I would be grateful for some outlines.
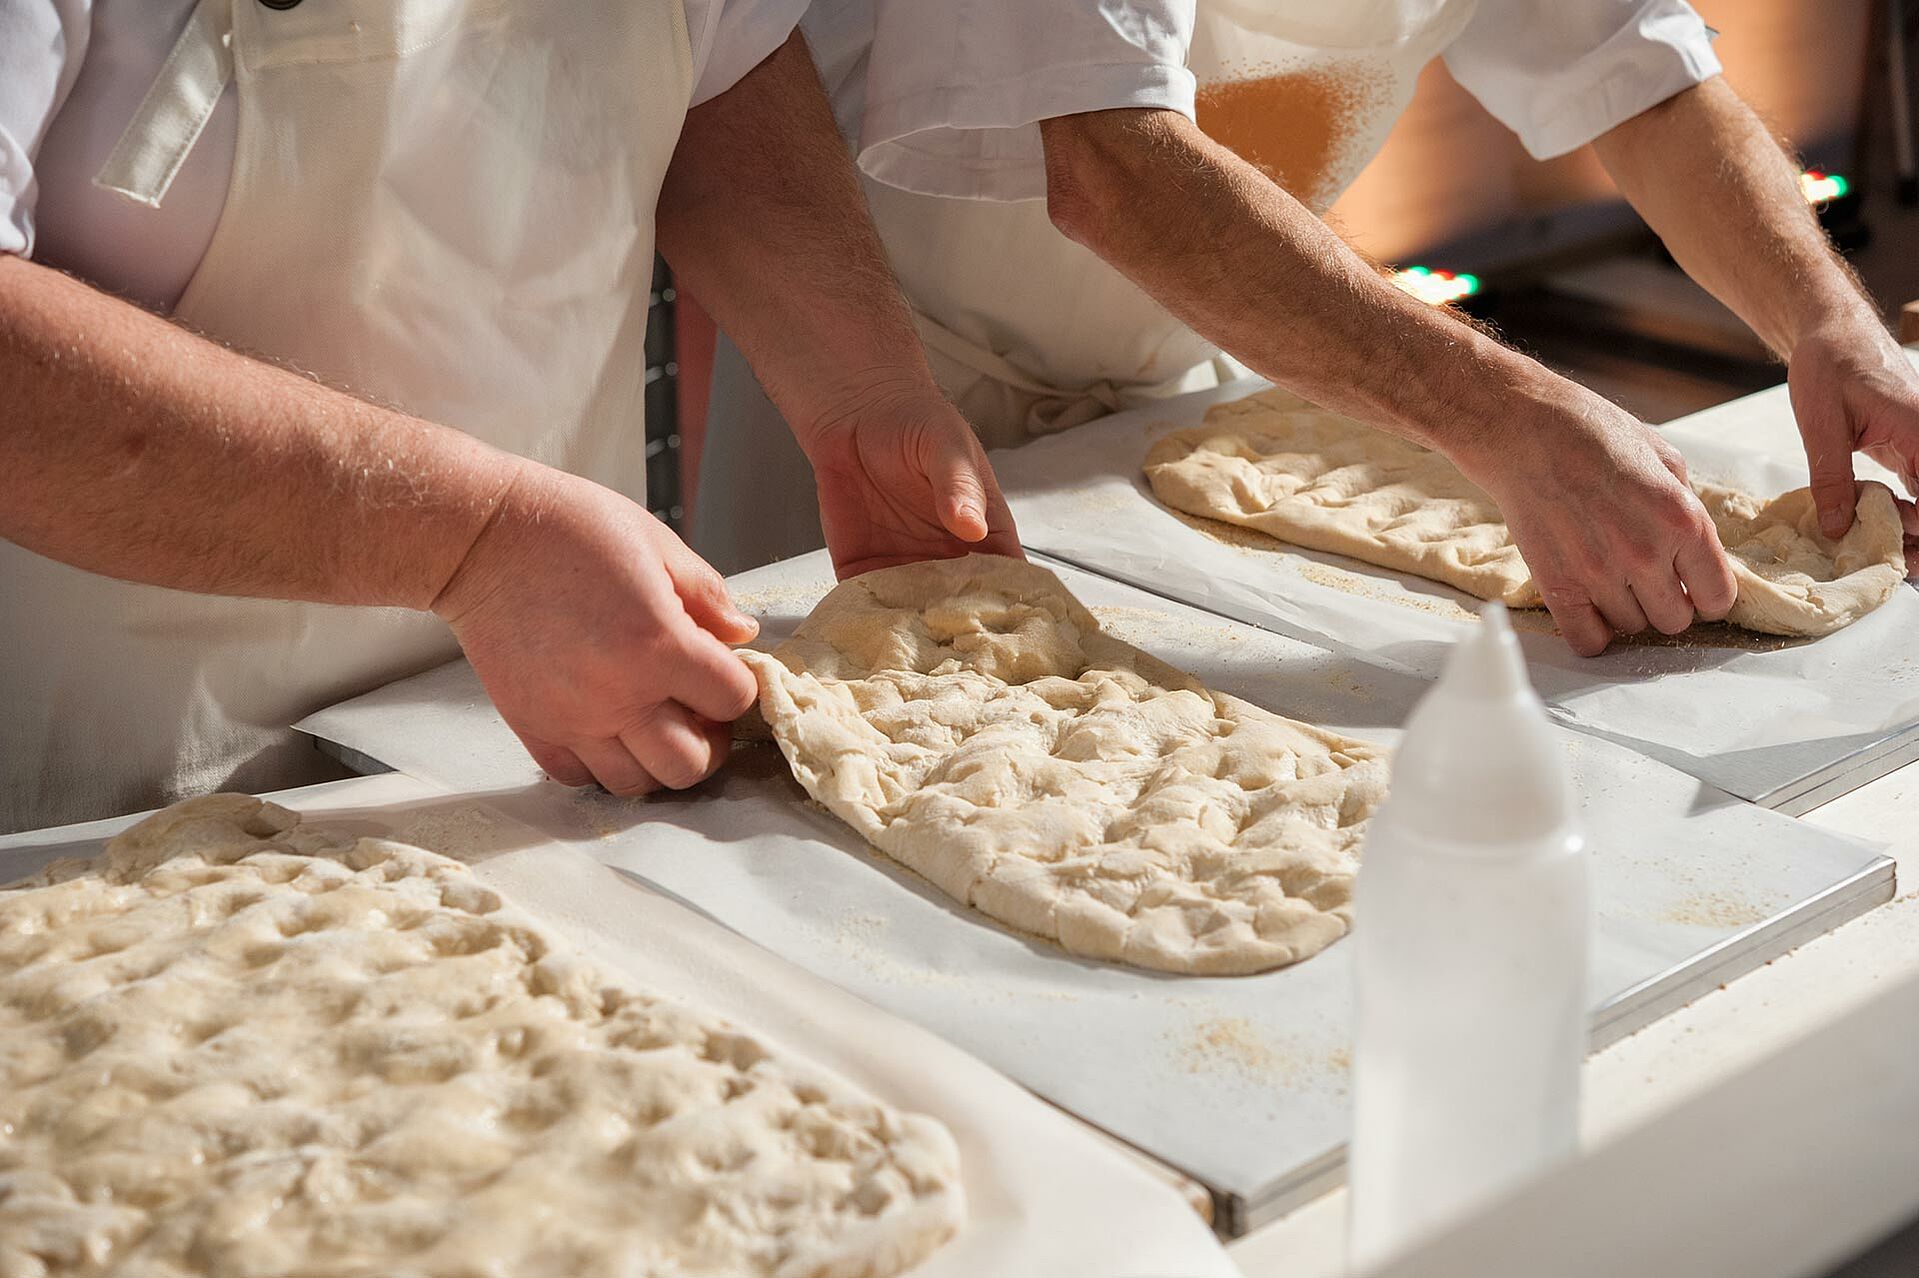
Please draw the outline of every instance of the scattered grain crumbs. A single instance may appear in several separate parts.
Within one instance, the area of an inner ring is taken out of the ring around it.
[[[1131,486],[1119,487],[1107,485],[1075,489],[1071,494],[1071,502],[1076,509],[1085,513],[1118,513],[1132,510],[1138,507],[1143,499],[1141,494]]]
[[[1768,916],[1768,910],[1754,903],[1720,892],[1698,892],[1676,903],[1661,916],[1666,921],[1682,925],[1717,928],[1732,928],[1750,926],[1764,921]]]
[[[1374,700],[1374,694],[1369,688],[1359,682],[1350,671],[1336,670],[1325,676],[1327,686],[1356,700],[1369,701]]]
[[[782,614],[804,615],[809,612],[832,586],[831,580],[820,579],[781,585],[772,585],[733,595],[733,601],[740,610],[756,617],[763,617],[777,613]]]
[[[1413,593],[1311,561],[1301,561],[1298,566],[1300,575],[1312,582],[1359,597],[1385,602],[1435,615],[1446,619],[1471,622],[1479,620],[1476,612],[1450,599]]]
[[[403,816],[391,833],[392,838],[469,863],[525,845],[530,835],[513,822],[476,805],[429,806]]]
[[[1183,523],[1215,541],[1236,549],[1292,558],[1285,549],[1286,544],[1262,532],[1176,510],[1162,504],[1161,508]]]
[[[1810,643],[1810,639],[1753,632],[1722,622],[1698,623],[1677,635],[1667,635],[1652,629],[1637,635],[1615,637],[1615,644],[1625,648],[1722,648],[1742,651],[1773,652]]]
[[[1178,1057],[1186,1072],[1195,1074],[1229,1072],[1256,1079],[1290,1081],[1297,1079],[1305,1063],[1298,1052],[1277,1047],[1264,1039],[1250,1021],[1242,1017],[1224,1016],[1198,1021],[1185,1034],[1169,1034],[1178,1044]]]

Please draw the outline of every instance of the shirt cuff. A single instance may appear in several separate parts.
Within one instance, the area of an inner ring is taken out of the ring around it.
[[[1578,82],[1550,99],[1518,133],[1523,146],[1537,160],[1551,159],[1579,149],[1613,128],[1677,94],[1721,73],[1722,67],[1711,46],[1711,33],[1694,13],[1688,10],[1645,19],[1622,31],[1569,75]]]
[[[1088,111],[1133,108],[1169,109],[1193,118],[1196,83],[1186,67],[1133,62],[1038,71],[994,83],[935,87],[900,98],[867,103],[858,151],[859,166],[872,179],[919,194],[1000,201],[1043,199],[1046,195],[1044,156],[1038,125],[1043,120]]]

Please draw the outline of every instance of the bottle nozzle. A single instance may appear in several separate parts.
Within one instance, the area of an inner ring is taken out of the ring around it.
[[[1460,637],[1437,684],[1415,710],[1397,755],[1387,806],[1429,837],[1490,849],[1550,833],[1571,818],[1575,800],[1545,710],[1534,693],[1505,608],[1494,601],[1482,609],[1483,624]]]
[[[1482,626],[1455,645],[1440,682],[1447,691],[1473,698],[1508,698],[1529,688],[1524,662],[1505,607],[1497,601],[1486,603],[1481,610]]]

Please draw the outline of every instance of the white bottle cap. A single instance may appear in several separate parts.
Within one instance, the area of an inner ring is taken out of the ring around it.
[[[1573,837],[1576,802],[1566,766],[1545,710],[1528,681],[1523,659],[1504,607],[1497,602],[1484,605],[1481,625],[1457,643],[1436,686],[1415,709],[1394,762],[1388,806],[1398,827],[1417,832],[1423,841],[1457,846],[1457,852],[1493,855],[1535,846],[1542,840]]]

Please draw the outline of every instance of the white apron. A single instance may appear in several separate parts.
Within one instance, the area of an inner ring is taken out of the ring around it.
[[[1091,252],[1068,240],[1052,225],[1043,201],[996,202],[924,196],[868,181],[874,217],[903,286],[924,321],[947,331],[951,351],[980,350],[1059,395],[1103,396],[1110,387],[1123,403],[1192,387],[1219,351]],[[1472,16],[1478,0],[1198,0],[1188,63],[1198,82],[1195,117],[1207,134],[1260,166],[1315,212],[1324,213],[1374,156],[1411,99],[1420,70],[1458,36]],[[964,359],[978,376],[1001,379],[987,357]],[[1061,409],[1053,420],[1084,420],[1072,409]],[[987,430],[1005,430],[1015,422],[981,423]],[[1035,420],[1022,426],[1044,430],[1047,422]]]
[[[356,392],[644,499],[644,344],[657,196],[691,97],[690,51],[681,0],[292,0],[204,0],[99,181],[134,198],[156,204],[230,75],[237,87],[238,137],[229,195],[209,250],[175,312],[183,324]],[[445,626],[423,613],[202,596],[112,581],[0,543],[0,707],[0,828],[29,828],[128,811],[223,786],[256,790],[308,781],[325,765],[287,726],[309,711],[452,657],[458,650]]]
[[[1066,238],[1051,223],[1044,200],[1003,202],[922,195],[864,178],[865,191],[890,261],[912,305],[936,378],[990,447],[1006,447],[1158,398],[1207,387],[1246,372],[1093,253]],[[1188,64],[1198,81],[1196,117],[1208,135],[1260,166],[1317,213],[1328,209],[1378,151],[1411,97],[1419,74],[1467,26],[1478,0],[1199,0]],[[792,478],[798,450],[738,359],[718,360],[694,522],[694,546],[723,571],[735,571],[822,545],[807,485]]]

